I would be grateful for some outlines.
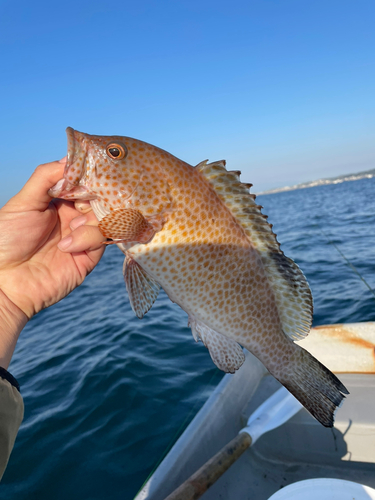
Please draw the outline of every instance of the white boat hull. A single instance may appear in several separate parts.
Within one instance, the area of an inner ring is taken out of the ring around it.
[[[304,409],[281,427],[266,434],[237,461],[203,496],[204,500],[231,499],[265,500],[285,485],[301,480],[317,477],[328,477],[352,480],[375,488],[375,323],[360,323],[347,325],[335,325],[313,329],[308,337],[300,343],[331,370],[340,374],[340,378],[351,393],[337,412],[334,430],[324,428]],[[150,479],[134,500],[162,500],[175,489],[227,443],[244,427],[250,414],[280,386],[255,357],[246,352],[246,361],[239,371],[232,375],[226,375]]]

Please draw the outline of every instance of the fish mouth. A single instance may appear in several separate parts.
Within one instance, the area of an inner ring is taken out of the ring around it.
[[[68,144],[67,151],[67,162],[64,171],[64,177],[57,182],[48,192],[51,197],[64,199],[67,200],[90,200],[95,199],[98,197],[91,193],[85,185],[81,182],[84,176],[85,154],[78,154],[84,152],[82,146],[86,143],[85,138],[85,134],[76,131],[71,127],[67,127],[66,131]],[[75,171],[74,178],[71,174],[72,166]]]
[[[61,178],[53,187],[49,189],[48,194],[53,198],[58,198],[66,200],[93,200],[97,198],[97,196],[91,193],[85,186],[79,186],[69,183],[65,178]]]

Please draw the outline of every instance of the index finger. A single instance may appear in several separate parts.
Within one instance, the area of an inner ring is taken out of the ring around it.
[[[9,211],[28,211],[35,210],[42,211],[46,210],[52,199],[48,194],[48,190],[52,187],[63,177],[64,167],[66,163],[66,158],[63,158],[62,160],[44,164],[38,166],[20,192],[8,201],[4,208]]]

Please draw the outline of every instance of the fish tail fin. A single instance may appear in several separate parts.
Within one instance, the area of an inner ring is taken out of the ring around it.
[[[324,427],[333,427],[335,409],[340,406],[346,394],[350,393],[337,377],[306,350],[295,344],[294,352],[288,364],[287,374],[283,373],[281,377],[276,377]]]

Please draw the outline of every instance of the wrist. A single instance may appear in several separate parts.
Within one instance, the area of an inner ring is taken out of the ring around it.
[[[27,316],[0,290],[0,367],[7,369],[9,365],[12,356],[20,333],[26,324],[28,320]]]

